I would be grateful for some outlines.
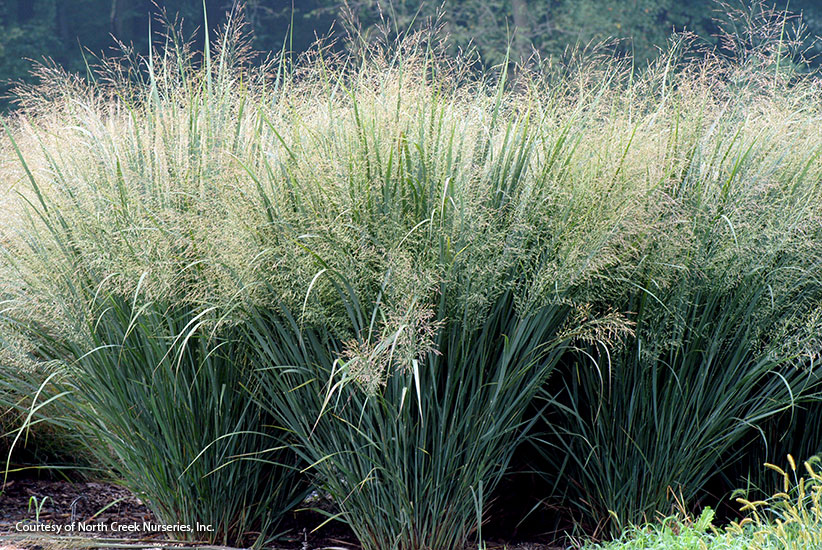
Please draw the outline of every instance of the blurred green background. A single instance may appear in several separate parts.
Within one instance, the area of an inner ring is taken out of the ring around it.
[[[244,5],[255,49],[261,52],[281,51],[284,44],[293,52],[305,51],[318,37],[337,36],[336,47],[345,47],[345,35],[355,26],[367,40],[417,26],[430,25],[432,20],[440,21],[451,50],[476,48],[484,64],[495,64],[504,59],[509,43],[514,60],[537,53],[543,58],[560,55],[568,46],[615,38],[629,39],[617,43],[615,50],[633,54],[639,65],[653,57],[657,45],[664,44],[673,31],[691,30],[708,45],[719,44],[717,23],[730,9],[750,10],[749,0],[731,0],[725,4],[712,0],[454,0],[443,3],[439,0],[349,0],[247,0]],[[140,53],[148,50],[149,22],[165,14],[168,19],[180,19],[187,34],[199,44],[202,38],[203,0],[0,0],[0,92],[4,109],[11,105],[7,96],[15,81],[26,80],[33,63],[51,60],[69,70],[85,73],[85,59],[117,51],[114,36]],[[788,2],[764,1],[765,6],[800,14],[811,38],[822,34],[822,3],[817,0],[795,0]],[[210,28],[220,27],[235,2],[225,0],[205,0]],[[808,40],[809,56],[822,51],[818,45]]]

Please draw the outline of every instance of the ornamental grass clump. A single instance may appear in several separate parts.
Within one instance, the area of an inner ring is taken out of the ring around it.
[[[706,59],[662,72],[664,86],[642,95],[649,102],[646,111],[634,110],[634,145],[647,144],[645,162],[663,174],[654,196],[666,204],[659,223],[666,229],[626,272],[622,283],[608,290],[613,307],[626,313],[636,332],[616,347],[592,342],[567,356],[558,384],[544,388],[544,402],[558,406],[545,416],[548,435],[537,443],[546,458],[574,480],[567,494],[592,524],[606,525],[611,533],[671,512],[674,494],[689,505],[699,500],[713,504],[740,480],[733,478],[740,461],[750,460],[752,449],[784,450],[784,436],[769,437],[773,423],[795,414],[799,407],[818,407],[822,256],[822,188],[820,82],[814,77],[739,66],[735,60]],[[795,433],[787,439],[819,441],[819,434],[793,423]],[[628,150],[624,163],[634,165],[634,154]],[[618,115],[605,124],[618,124]]]
[[[244,287],[243,274],[231,269],[246,262],[242,217],[234,207],[249,187],[239,159],[255,149],[255,132],[244,112],[257,113],[263,78],[245,64],[245,50],[233,23],[199,65],[173,29],[149,58],[130,57],[105,61],[88,82],[49,67],[40,68],[41,85],[20,91],[20,110],[4,121],[2,180],[9,193],[4,199],[0,288],[4,370],[33,365],[48,375],[41,400],[59,397],[68,403],[68,419],[89,435],[87,445],[110,470],[151,507],[160,523],[190,527],[171,536],[234,545],[261,543],[276,533],[277,523],[306,494],[301,468],[276,420],[248,399],[253,366],[230,309],[231,295]]]
[[[365,549],[455,549],[480,536],[489,500],[531,420],[524,415],[534,394],[549,376],[570,343],[587,338],[615,341],[632,331],[621,315],[586,299],[582,289],[608,281],[633,252],[630,242],[655,222],[642,196],[656,183],[642,177],[631,189],[621,177],[618,159],[605,155],[597,166],[587,165],[575,153],[586,149],[584,129],[608,113],[607,82],[578,93],[568,81],[545,93],[541,79],[524,75],[510,89],[504,71],[493,80],[468,78],[458,61],[441,60],[427,43],[408,39],[398,55],[373,55],[333,66],[319,59],[308,77],[292,83],[260,129],[268,143],[247,173],[260,188],[261,219],[255,222],[261,249],[271,254],[264,281],[248,297],[246,326],[260,361],[258,397],[296,435],[295,451],[312,466],[315,482],[328,492]],[[298,273],[286,287],[280,280],[287,272]],[[270,298],[256,301],[255,292]]]
[[[0,353],[0,434],[0,495],[4,491],[6,482],[16,477],[30,475],[34,470],[46,475],[80,477],[98,471],[94,459],[87,450],[84,442],[87,435],[66,419],[67,405],[58,397],[60,392],[49,378],[52,365],[48,363],[37,365],[18,362],[19,350],[15,348],[20,342],[0,340],[0,350],[14,350],[7,353]]]

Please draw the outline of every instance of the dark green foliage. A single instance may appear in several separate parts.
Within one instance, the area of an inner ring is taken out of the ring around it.
[[[90,475],[99,475],[104,472],[87,448],[88,438],[93,436],[69,419],[71,407],[59,396],[60,392],[52,376],[57,373],[48,369],[49,364],[42,364],[37,368],[25,369],[16,365],[0,362],[0,459],[2,463],[0,479],[0,491],[6,479],[23,476],[81,478]]]
[[[638,296],[636,323],[640,337],[618,350],[589,350],[579,355],[562,378],[569,387],[557,398],[568,405],[563,419],[554,419],[560,456],[570,457],[573,465],[564,472],[575,480],[580,499],[595,519],[613,515],[613,532],[618,532],[628,524],[651,520],[656,512],[672,513],[677,497],[688,504],[703,494],[707,483],[722,469],[728,470],[750,450],[739,442],[760,447],[767,443],[760,432],[771,417],[790,409],[819,384],[819,377],[802,367],[801,358],[785,357],[763,348],[756,331],[762,320],[756,318],[756,311],[768,297],[768,284],[752,273],[726,293],[717,293],[708,281],[687,278],[672,296],[663,297],[664,306],[648,296]],[[672,322],[666,324],[665,319],[649,314],[649,310],[664,307]],[[774,439],[770,443],[781,452],[787,448]]]
[[[668,230],[645,250],[619,290],[609,289],[609,301],[627,313],[637,333],[619,346],[587,345],[567,357],[560,386],[545,387],[547,435],[536,444],[553,468],[544,468],[549,478],[556,470],[573,479],[568,492],[593,523],[609,518],[613,533],[702,498],[714,505],[723,494],[708,495],[709,485],[722,478],[726,495],[741,484],[737,461],[746,473],[761,471],[760,462],[791,453],[807,456],[818,451],[819,433],[815,420],[802,410],[817,410],[820,387],[818,305],[822,301],[820,237],[814,184],[804,176],[820,167],[816,152],[804,152],[796,162],[771,162],[763,152],[761,139],[775,130],[775,119],[768,119],[757,138],[742,143],[739,130],[758,118],[741,99],[760,93],[751,87],[729,88],[728,101],[735,111],[720,123],[716,145],[708,151],[698,129],[703,124],[701,107],[689,115],[676,109],[670,150],[684,151],[684,170],[674,170],[665,183],[667,204],[662,217]],[[775,85],[784,75],[769,72],[773,65],[765,58],[766,69],[748,75],[758,86]],[[679,117],[693,117],[684,136],[679,131]],[[779,140],[778,147],[789,147],[790,140]]]
[[[92,446],[98,457],[122,478],[126,485],[149,504],[161,521],[169,524],[212,525],[213,533],[182,533],[182,538],[238,546],[266,540],[284,514],[300,501],[306,492],[297,472],[298,467],[283,431],[278,431],[276,419],[263,413],[247,396],[250,367],[247,354],[234,329],[214,327],[214,312],[162,307],[158,304],[135,302],[135,306],[114,297],[104,297],[99,300],[100,314],[89,328],[92,342],[71,345],[62,355],[70,367],[64,384],[83,416],[80,422],[92,425],[98,441]]]
[[[255,348],[259,350],[261,398],[298,437],[297,451],[304,460],[313,464],[317,483],[331,494],[364,547],[374,549],[459,548],[480,529],[488,499],[504,471],[525,428],[523,414],[533,394],[553,369],[562,348],[554,343],[567,315],[567,308],[551,308],[523,318],[512,313],[511,297],[502,297],[493,307],[486,323],[472,329],[452,320],[437,335],[438,354],[429,355],[410,372],[395,374],[372,396],[353,385],[346,364],[337,362],[341,344],[323,330],[299,329],[289,314],[258,311],[250,326]],[[444,320],[444,310],[436,316]]]

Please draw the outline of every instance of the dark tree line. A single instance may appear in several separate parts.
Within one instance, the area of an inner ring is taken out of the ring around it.
[[[590,42],[610,37],[631,37],[619,47],[633,54],[639,63],[653,56],[656,46],[664,43],[673,30],[689,29],[710,42],[716,33],[715,19],[723,11],[714,0],[450,0],[444,4],[438,0],[348,0],[347,6],[341,0],[246,0],[245,9],[255,48],[261,51],[279,51],[284,44],[298,52],[309,47],[316,37],[326,35],[333,26],[338,35],[344,33],[346,21],[356,20],[365,37],[377,34],[380,26],[388,26],[396,32],[437,19],[448,35],[453,48],[475,47],[487,63],[498,63],[508,51],[514,57],[527,56],[536,51],[544,57],[561,53],[569,44]],[[9,82],[27,78],[32,62],[49,58],[71,71],[85,71],[84,50],[96,56],[110,51],[115,44],[112,35],[141,51],[147,51],[149,36],[149,21],[165,11],[171,19],[182,18],[184,29],[198,41],[202,40],[203,0],[68,0],[0,0],[0,92],[8,92]],[[792,0],[790,10],[801,13],[812,34],[822,34],[822,6],[816,0]],[[217,27],[233,4],[232,0],[205,0],[210,27]],[[731,4],[742,6],[751,0],[731,0]],[[784,7],[776,0],[769,3]]]

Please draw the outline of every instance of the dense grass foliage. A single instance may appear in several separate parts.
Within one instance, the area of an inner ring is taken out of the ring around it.
[[[366,548],[459,548],[481,525],[486,504],[529,420],[523,416],[535,392],[547,378],[571,340],[588,336],[614,337],[628,329],[619,314],[592,315],[577,298],[581,288],[625,252],[619,239],[632,229],[620,228],[637,203],[593,200],[594,189],[569,181],[566,200],[558,201],[560,179],[569,162],[561,144],[548,139],[546,113],[505,113],[503,83],[480,83],[468,98],[421,46],[381,66],[373,61],[293,91],[284,110],[274,113],[271,126],[281,135],[288,129],[289,173],[249,167],[249,174],[265,191],[263,203],[280,206],[271,226],[260,228],[259,237],[290,248],[285,254],[302,256],[299,265],[314,266],[295,304],[270,282],[267,289],[278,302],[252,305],[250,316],[255,348],[260,351],[262,400],[301,440],[297,450],[307,463],[316,464],[317,482],[335,498],[344,517]],[[264,150],[276,147],[280,137],[273,135]],[[315,192],[324,200],[312,205]]]
[[[135,493],[143,495],[163,521],[194,526],[198,523],[213,526],[213,532],[184,533],[183,537],[246,544],[271,534],[281,517],[305,497],[306,487],[296,472],[298,465],[276,420],[260,411],[246,395],[250,379],[247,351],[235,332],[229,329],[213,331],[208,310],[174,309],[147,302],[138,307],[109,296],[100,304],[100,314],[88,331],[92,339],[90,344],[71,343],[65,350],[56,349],[62,357],[76,358],[76,369],[69,372],[65,388],[79,397],[81,423],[89,423],[105,448],[98,453]]]
[[[666,506],[671,488],[691,503],[715,474],[718,457],[726,467],[755,445],[780,445],[757,432],[818,383],[812,368],[818,360],[817,306],[820,296],[818,241],[822,238],[818,209],[819,149],[809,151],[798,145],[817,133],[816,120],[785,117],[782,106],[762,99],[754,112],[742,104],[724,113],[721,122],[710,118],[688,122],[687,127],[692,134],[669,146],[686,151],[680,181],[665,192],[676,205],[676,210],[665,214],[682,248],[673,256],[669,250],[650,250],[629,280],[634,284],[618,307],[633,320],[637,335],[619,347],[586,346],[570,357],[563,392],[547,397],[564,403],[564,419],[552,424],[558,429],[557,442],[576,462],[571,475],[581,483],[581,499],[601,504],[595,517],[615,516],[619,522],[637,522]],[[814,453],[822,441],[818,431],[804,433]],[[709,151],[703,149],[711,131],[718,131]],[[702,102],[689,110],[705,113]],[[806,450],[780,447],[777,452]],[[698,158],[700,172],[695,172],[693,161]]]
[[[103,473],[87,448],[88,432],[67,418],[70,412],[65,401],[60,398],[61,394],[54,377],[58,373],[50,368],[55,365],[47,364],[23,366],[15,363],[1,363],[0,374],[0,457],[2,461],[2,483],[13,477],[24,476],[81,477]]]
[[[198,58],[173,34],[147,59],[112,60],[91,83],[45,69],[40,87],[21,91],[21,113],[6,122],[0,178],[18,194],[0,228],[1,367],[12,376],[23,365],[48,366],[80,424],[98,435],[91,447],[167,521],[212,523],[219,529],[206,540],[245,543],[270,530],[301,494],[301,468],[331,497],[366,549],[453,549],[480,534],[488,503],[516,448],[539,420],[544,474],[569,476],[567,500],[595,522],[615,516],[625,524],[667,508],[669,487],[690,502],[704,496],[707,479],[742,458],[747,446],[812,399],[819,356],[822,180],[819,82],[752,55],[739,62],[691,53],[681,39],[643,75],[620,62],[572,56],[561,69],[549,64],[477,76],[469,59],[443,58],[425,33],[357,57],[333,57],[322,49],[300,61],[249,66],[242,37],[233,25]]]
[[[213,262],[194,248],[192,226],[220,222],[219,201],[207,207],[184,189],[186,182],[199,189],[215,168],[206,166],[219,158],[235,164],[222,147],[228,98],[219,95],[177,42],[160,59],[142,98],[136,94],[144,89],[116,64],[104,68],[100,78],[111,78],[109,85],[84,84],[67,75],[52,74],[44,82],[40,99],[31,98],[29,115],[16,121],[18,131],[7,131],[8,141],[28,182],[20,192],[27,207],[23,219],[11,226],[4,258],[5,332],[16,347],[5,349],[12,369],[46,361],[51,367],[51,381],[70,406],[69,420],[94,436],[87,441],[91,450],[168,524],[209,525],[213,530],[184,533],[180,536],[237,545],[266,541],[283,515],[302,499],[307,488],[283,430],[247,396],[252,387],[247,349],[231,322],[223,322],[230,310],[203,287],[214,282]],[[231,90],[220,69],[216,78],[223,92]],[[222,50],[221,68],[234,52]]]

